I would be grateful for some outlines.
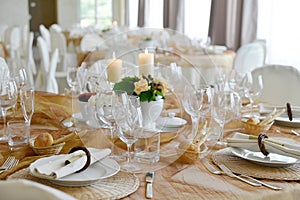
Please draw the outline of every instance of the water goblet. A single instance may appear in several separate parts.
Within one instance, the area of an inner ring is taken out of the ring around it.
[[[198,126],[200,117],[204,117],[209,111],[211,107],[212,103],[213,92],[213,88],[207,85],[202,85],[195,87],[187,86],[185,87],[184,92],[182,99],[182,103],[185,110],[191,117],[192,121],[192,137],[194,138],[196,135],[198,131]]]
[[[219,90],[214,93],[213,101],[212,114],[213,117],[216,122],[220,125],[221,130],[219,141],[216,143],[219,145],[224,146],[226,145],[223,134],[224,134],[224,125],[230,121],[231,120],[232,120],[235,115],[236,110],[235,99],[234,93],[230,91]]]
[[[7,110],[15,105],[17,101],[18,96],[18,92],[15,80],[12,78],[5,78],[0,80],[0,107],[3,118],[4,128],[3,135],[0,135],[0,141],[3,142],[7,141],[6,126],[6,118]]]
[[[261,95],[263,88],[263,80],[261,75],[256,76],[258,77],[253,77],[251,72],[247,72],[245,76],[242,81],[243,89],[244,87],[245,96],[249,99],[250,103],[250,113],[249,117],[251,118],[254,117],[253,110],[254,104],[254,100],[255,100]]]

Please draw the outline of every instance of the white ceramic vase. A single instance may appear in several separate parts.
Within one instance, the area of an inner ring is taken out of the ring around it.
[[[163,108],[163,99],[159,99],[159,100],[148,102],[141,102],[141,107],[143,119],[143,124],[144,128],[146,128],[150,129],[155,128],[155,121],[157,120],[161,113]]]

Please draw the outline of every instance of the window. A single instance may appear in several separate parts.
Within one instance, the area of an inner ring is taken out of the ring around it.
[[[259,1],[258,24],[258,28],[257,39],[266,39],[267,51],[267,63],[271,64],[275,64],[290,65],[299,69],[300,69],[300,61],[299,57],[300,47],[300,40],[298,39],[300,34],[300,27],[295,23],[300,17],[299,6],[300,8],[300,1],[288,0],[265,0]]]
[[[211,4],[211,0],[200,0],[202,1],[196,0],[186,0],[185,3],[185,19],[184,21],[185,25],[185,29],[184,31],[186,35],[193,39],[207,39],[208,33],[209,24],[210,12]]]
[[[104,28],[111,24],[112,20],[112,0],[81,0],[80,3],[80,12],[81,10],[80,19],[80,24],[85,27],[87,26],[94,25]]]

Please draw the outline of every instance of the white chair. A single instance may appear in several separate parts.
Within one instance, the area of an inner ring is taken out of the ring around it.
[[[62,29],[60,25],[56,24],[53,24],[49,27],[50,33],[51,31],[62,32]]]
[[[32,50],[33,45],[34,33],[32,32],[30,32],[28,36],[27,42],[24,54],[24,58],[26,69],[27,76],[30,84],[32,87],[34,84],[34,78],[33,78],[36,74],[36,67],[35,62],[33,58],[33,48]]]
[[[49,71],[49,67],[50,63],[49,59],[49,55],[46,43],[42,37],[40,35],[37,39],[37,46],[39,54],[40,60],[40,66],[35,82],[35,89],[38,90],[42,91],[46,91],[47,79],[47,75]]]
[[[51,42],[50,31],[42,24],[39,25],[39,30],[41,34],[41,35],[46,42],[48,49],[49,52],[51,52]]]
[[[265,63],[266,53],[266,49],[265,45],[261,42],[254,42],[242,46],[239,48],[236,54],[233,65],[233,69],[234,69],[238,72],[243,75],[247,73],[248,72],[250,72],[257,67],[262,67]]]
[[[5,41],[5,34],[6,30],[10,27],[6,24],[2,24],[1,26],[0,24],[0,41],[6,42]]]
[[[20,56],[21,40],[21,32],[19,27],[17,25],[6,30],[5,34],[6,40],[7,48],[10,53],[10,58],[13,59],[20,59],[21,55]]]
[[[46,87],[46,91],[48,92],[55,93],[59,93],[58,84],[55,76],[56,70],[58,59],[59,54],[58,49],[55,49],[51,56],[50,64],[49,69],[48,77]]]
[[[300,71],[292,66],[276,65],[265,65],[257,68],[252,71],[253,78],[259,76],[257,75],[262,75],[263,79],[263,90],[261,95],[258,99],[262,102],[270,103],[271,105],[280,106],[285,106],[288,101],[291,105],[295,105],[300,106],[300,95],[299,91],[300,81]]]
[[[0,79],[2,79],[9,76],[9,69],[7,64],[4,58],[0,57]]]
[[[105,45],[105,43],[103,39],[98,35],[97,34],[89,33],[91,34],[87,34],[84,36],[83,37],[80,44],[81,51],[84,52],[94,51],[99,47]]]

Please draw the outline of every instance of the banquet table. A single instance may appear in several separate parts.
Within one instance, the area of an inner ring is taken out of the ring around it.
[[[179,159],[159,169],[155,170],[155,175],[153,187],[153,199],[254,199],[298,199],[300,195],[299,172],[300,168],[299,164],[283,169],[273,168],[275,176],[278,174],[278,180],[264,179],[260,179],[268,183],[281,187],[283,189],[276,191],[262,186],[258,187],[254,187],[225,175],[215,175],[209,172],[203,165],[201,160],[195,160],[189,163]],[[61,139],[67,143],[61,153],[67,153],[73,146],[85,146],[99,148],[109,147],[109,143],[103,138],[102,129],[91,128],[83,124],[80,131],[64,128],[61,125],[62,120],[69,117],[72,113],[72,98],[69,96],[40,92],[36,92],[36,100],[35,111],[31,127],[31,136],[33,137],[41,132],[46,130],[53,135],[54,139]],[[28,174],[28,166],[36,160],[46,156],[39,156],[35,155],[31,148],[27,146],[20,150],[16,151],[10,151],[7,144],[0,144],[1,161],[1,165],[8,155],[13,155],[20,159],[20,163],[12,169],[0,174],[1,179],[8,179],[23,178],[39,182],[61,190],[79,199],[101,199],[99,194],[101,190],[97,184],[84,187],[69,187],[59,186],[34,177]],[[145,173],[130,174],[135,179],[137,186],[128,194],[122,197],[124,199],[145,199]],[[224,149],[216,147],[212,151],[207,157],[208,159],[220,162],[220,154],[226,163],[226,158],[237,163],[243,163],[242,167],[246,168],[251,165],[254,165],[247,161],[237,159]],[[266,132],[268,136],[272,136],[288,138],[300,142],[300,138],[289,133],[290,128],[273,125],[270,130]],[[239,121],[233,121],[226,126],[227,131],[225,137],[231,137],[234,129],[238,127]],[[285,180],[285,173],[292,177],[296,180]],[[119,188],[112,188],[112,191],[117,191]],[[125,179],[124,185],[129,184]],[[124,144],[118,143],[123,148]],[[219,158],[215,156],[219,152]],[[15,117],[18,117],[18,110]],[[297,130],[297,128],[292,129]]]

